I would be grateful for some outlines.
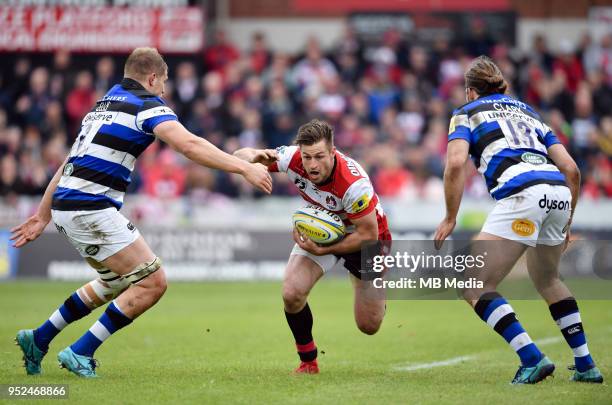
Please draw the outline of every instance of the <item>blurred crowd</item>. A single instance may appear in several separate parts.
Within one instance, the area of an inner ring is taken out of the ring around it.
[[[308,37],[302,54],[287,54],[270,48],[263,33],[255,33],[247,50],[241,51],[219,30],[201,56],[185,58],[167,57],[170,67],[165,99],[188,129],[230,153],[240,147],[274,147],[292,143],[297,127],[312,118],[322,118],[334,124],[336,147],[359,161],[369,173],[379,195],[409,200],[440,200],[443,195],[442,177],[449,119],[453,110],[464,103],[463,73],[471,58],[486,53],[496,61],[510,84],[512,94],[534,106],[572,154],[581,168],[583,199],[612,198],[612,34],[595,41],[586,34],[578,44],[562,41],[551,52],[544,36],[535,36],[530,52],[520,52],[490,37],[483,27],[475,26],[470,39],[458,44],[442,36],[427,46],[403,38],[398,32],[389,31],[376,43],[363,43],[349,27],[330,49],[323,49],[316,37]],[[10,200],[22,195],[40,195],[67,153],[78,132],[81,120],[95,101],[122,78],[122,56],[81,57],[59,50],[45,63],[37,63],[35,56],[12,55],[14,63],[3,63],[0,69],[0,196]],[[239,177],[205,169],[189,162],[157,141],[140,158],[129,191],[167,199],[187,195],[204,198],[250,196],[253,192]],[[488,194],[484,183],[472,168],[465,194],[477,199]],[[282,176],[275,177],[275,195],[294,195],[294,187]]]

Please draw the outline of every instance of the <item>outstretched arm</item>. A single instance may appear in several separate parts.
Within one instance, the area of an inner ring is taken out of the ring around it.
[[[47,187],[42,198],[36,213],[30,217],[22,224],[11,229],[12,234],[10,239],[14,241],[13,246],[18,248],[23,246],[29,242],[35,240],[43,231],[51,219],[51,210],[52,198],[61,177],[65,165],[68,159],[67,157],[57,170]]]
[[[226,153],[204,139],[197,136],[188,131],[182,124],[174,120],[159,123],[154,129],[154,134],[163,141],[167,143],[175,150],[182,154],[189,159],[201,165],[211,168],[239,174],[245,177],[247,181],[269,195],[272,190],[272,180],[266,168],[260,165],[250,164],[239,158]]]
[[[446,208],[446,216],[438,227],[434,236],[434,242],[436,249],[440,249],[444,241],[452,232],[456,224],[456,218],[460,205],[463,193],[465,181],[465,167],[469,154],[469,143],[462,139],[456,139],[449,142],[447,153],[447,159],[444,174],[444,184]]]
[[[279,159],[278,152],[273,149],[261,149],[247,148],[243,148],[234,152],[233,155],[243,160],[245,160],[251,163],[260,163],[266,166],[270,165]]]

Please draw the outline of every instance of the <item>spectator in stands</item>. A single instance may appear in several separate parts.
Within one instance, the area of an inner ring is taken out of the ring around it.
[[[49,90],[49,74],[47,69],[43,67],[38,67],[32,71],[29,82],[30,84],[29,91],[17,99],[16,106],[16,111],[20,125],[40,125],[44,119],[47,106],[52,100]]]
[[[68,130],[71,135],[71,142],[76,136],[82,120],[87,113],[91,110],[91,106],[95,104],[96,100],[96,93],[93,84],[93,79],[92,74],[88,71],[84,70],[79,72],[76,77],[75,86],[69,93],[66,99],[66,111],[68,118]]]
[[[215,32],[214,37],[213,44],[204,50],[204,62],[206,69],[222,73],[226,66],[239,59],[240,55],[238,50],[229,40],[224,30],[220,29]]]
[[[306,56],[296,64],[293,70],[293,83],[299,93],[318,94],[322,89],[323,84],[327,81],[337,76],[337,71],[332,62],[324,57],[318,39],[314,37],[310,37],[307,41],[306,48]]]
[[[177,66],[174,87],[176,105],[174,111],[180,116],[189,116],[191,113],[193,101],[197,93],[199,85],[199,80],[196,74],[196,69],[193,63],[189,62],[182,62]]]
[[[102,97],[114,84],[119,81],[115,74],[115,63],[111,57],[106,56],[99,59],[97,63],[96,62],[94,88],[98,97]]]
[[[255,74],[259,75],[268,67],[271,62],[272,58],[272,52],[268,48],[265,37],[264,33],[260,31],[256,31],[252,36],[250,50],[249,49],[250,68]]]

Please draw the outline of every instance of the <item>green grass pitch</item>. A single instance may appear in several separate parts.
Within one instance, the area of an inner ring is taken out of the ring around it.
[[[36,282],[0,282],[0,384],[69,383],[69,401],[75,403],[153,404],[158,403],[307,403],[311,404],[476,403],[580,403],[589,404],[612,403],[612,391],[607,381],[602,385],[570,383],[566,366],[572,362],[571,352],[564,342],[543,301],[511,301],[521,321],[534,340],[544,340],[541,348],[557,365],[555,376],[535,386],[513,386],[509,385],[518,365],[518,359],[506,343],[485,324],[462,301],[389,301],[386,319],[378,334],[369,337],[358,331],[353,320],[351,286],[347,279],[328,279],[316,286],[309,300],[315,320],[314,335],[320,351],[320,374],[295,376],[290,373],[298,362],[292,338],[284,318],[278,282],[254,283],[171,283],[166,295],[158,304],[129,327],[112,336],[95,354],[101,364],[98,380],[83,380],[58,368],[55,354],[78,337],[98,318],[100,311],[66,328],[52,344],[43,364],[43,376],[27,377],[21,363],[21,354],[12,341],[18,329],[38,326],[79,285],[74,283]],[[612,378],[612,301],[583,301],[579,302],[591,352],[608,381]],[[452,363],[431,368],[431,363],[444,361]],[[413,371],[397,369],[420,366]]]

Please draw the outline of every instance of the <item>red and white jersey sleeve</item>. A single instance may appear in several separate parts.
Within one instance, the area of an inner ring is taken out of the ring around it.
[[[355,219],[366,215],[373,211],[376,207],[377,201],[372,201],[377,199],[374,192],[373,186],[368,178],[361,178],[350,185],[344,194],[342,201],[343,208],[349,219]]]
[[[279,157],[278,161],[269,166],[268,169],[271,172],[282,172],[286,173],[288,171],[291,161],[297,153],[299,156],[299,150],[298,146],[293,145],[291,146],[283,146],[276,148],[276,153],[277,151]]]

